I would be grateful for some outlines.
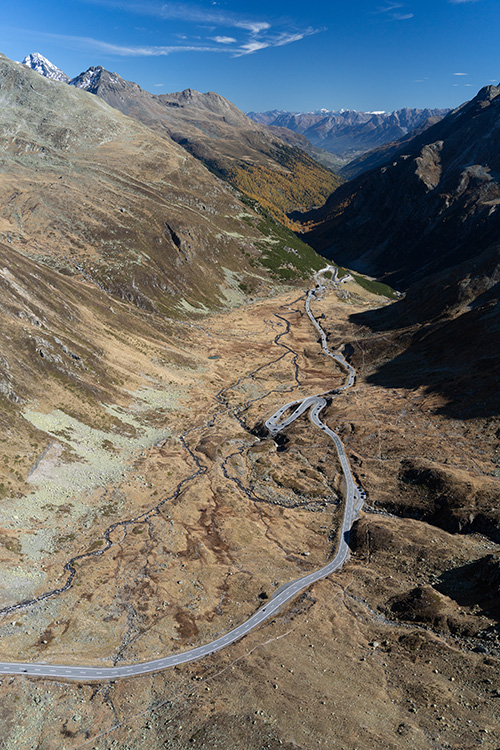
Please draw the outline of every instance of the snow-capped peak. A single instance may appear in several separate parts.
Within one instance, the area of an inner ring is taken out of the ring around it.
[[[105,70],[100,66],[93,66],[69,81],[69,85],[89,91],[99,79],[101,74]]]
[[[69,81],[69,77],[64,72],[58,68],[42,55],[38,53],[31,53],[23,59],[22,64],[34,70],[45,77],[50,79],[67,83]]]

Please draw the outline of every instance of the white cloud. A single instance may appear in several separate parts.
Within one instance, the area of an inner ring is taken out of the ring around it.
[[[252,18],[242,14],[228,12],[218,9],[216,2],[208,9],[191,3],[173,2],[164,3],[151,1],[139,2],[132,0],[82,0],[84,3],[125,10],[135,14],[155,17],[167,20],[175,20],[200,24],[213,24],[216,28],[221,26],[244,29],[253,34],[257,34],[270,28],[271,24],[267,20]]]
[[[287,45],[294,42],[299,41],[306,37],[320,32],[322,29],[309,28],[303,31],[294,33],[282,32],[278,34],[270,35],[262,39],[253,38],[241,46],[240,50],[233,55],[237,57],[254,53],[263,49],[271,47],[279,47]]]
[[[255,35],[267,30],[271,28],[271,24],[267,22],[260,22],[243,21],[239,22],[234,22],[234,28],[241,28],[249,31]]]
[[[71,49],[77,46],[78,48],[88,50],[96,50],[105,54],[109,54],[126,57],[141,57],[166,56],[174,53],[185,52],[205,52],[224,53],[232,49],[219,46],[197,45],[177,45],[165,46],[143,45],[120,45],[89,37],[66,35],[44,32],[37,32],[38,37],[56,40],[66,47]]]
[[[310,34],[306,32],[301,33],[291,34],[284,34],[275,42],[274,46],[282,46],[298,41],[302,40],[306,35]],[[309,33],[317,33],[312,31]]]
[[[455,4],[460,4],[472,2],[477,2],[477,0],[449,0],[450,3]]]
[[[299,33],[282,33],[270,36],[264,39],[252,38],[237,45],[221,43],[215,44],[194,44],[154,45],[123,45],[111,43],[90,37],[66,35],[44,32],[37,32],[37,36],[59,41],[63,46],[71,49],[75,47],[86,50],[96,50],[101,53],[124,57],[153,57],[166,56],[177,53],[230,53],[234,57],[238,57],[248,55],[270,47],[278,47],[298,41],[304,37],[319,32],[311,28]]]
[[[227,36],[216,36],[211,39],[219,44],[230,44],[238,42],[235,38]]]
[[[452,74],[455,76],[466,76],[470,75],[467,73],[459,72]]]

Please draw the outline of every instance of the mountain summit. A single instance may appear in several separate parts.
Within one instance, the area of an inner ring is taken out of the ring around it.
[[[47,78],[54,80],[68,83],[70,79],[64,72],[39,53],[31,53],[23,59],[22,64],[34,70]]]

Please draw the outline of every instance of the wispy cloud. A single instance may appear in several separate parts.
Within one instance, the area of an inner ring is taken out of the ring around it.
[[[70,49],[94,50],[105,54],[122,57],[150,57],[167,56],[177,53],[218,53],[229,54],[233,57],[239,57],[251,54],[270,47],[280,47],[298,41],[306,36],[316,33],[318,30],[311,28],[299,33],[288,33],[284,32],[271,35],[264,39],[253,35],[246,41],[235,44],[236,39],[228,37],[208,38],[216,42],[215,44],[204,44],[200,42],[193,44],[151,45],[122,45],[86,36],[68,35],[45,32],[37,32],[37,36],[59,42],[63,46]],[[24,33],[32,33],[28,30],[23,30]]]
[[[470,74],[461,72],[457,72],[452,75],[457,76],[467,76]]]
[[[249,22],[243,21],[234,23],[235,28],[239,28],[244,29],[254,34],[258,34],[271,28],[271,24],[267,22]]]
[[[281,47],[303,39],[303,38],[317,33],[321,30],[310,28],[301,32],[295,33],[289,33],[285,32],[275,35],[268,35],[267,38],[253,38],[241,45],[240,49],[235,56],[241,56],[253,53],[268,47]]]
[[[111,43],[91,37],[61,34],[37,31],[36,36],[40,38],[50,39],[69,49],[95,50],[104,54],[125,57],[141,57],[164,56],[182,52],[201,52],[226,53],[232,51],[231,49],[220,45],[193,45],[187,44],[181,45],[177,44],[161,46],[149,45],[123,45]],[[22,33],[29,34],[36,33],[24,28]]]
[[[461,4],[475,2],[479,1],[477,0],[447,0],[452,4]]]
[[[229,11],[218,7],[215,2],[209,7],[184,2],[158,2],[154,0],[146,0],[142,3],[135,0],[80,0],[81,2],[124,11],[131,14],[154,17],[162,21],[176,21],[188,26],[187,33],[182,34],[182,40],[186,44],[159,46],[144,46],[114,45],[92,39],[87,41],[95,47],[99,43],[102,51],[120,55],[167,55],[176,52],[198,52],[229,51],[234,58],[255,53],[267,48],[280,47],[303,39],[322,30],[310,28],[294,28],[293,24],[275,21],[271,18],[266,18]],[[189,33],[189,25],[194,25],[193,35]],[[211,35],[205,37],[208,31]],[[214,41],[217,47],[213,47]]]
[[[237,56],[241,56],[254,53],[258,51],[262,50],[270,46],[267,42],[260,41],[253,39],[241,45],[240,50],[237,54]]]
[[[390,19],[399,21],[408,20],[414,17],[413,13],[404,10],[405,7],[403,3],[393,2],[388,2],[383,6],[379,7],[379,8],[376,12],[377,14],[381,14]]]
[[[267,19],[253,18],[242,14],[227,12],[218,8],[215,4],[208,8],[189,3],[169,2],[165,3],[124,1],[118,0],[85,0],[83,1],[102,6],[119,8],[135,14],[152,16],[167,20],[175,20],[199,24],[212,24],[218,27],[223,26],[244,29],[252,33],[257,34],[270,28],[270,23]]]

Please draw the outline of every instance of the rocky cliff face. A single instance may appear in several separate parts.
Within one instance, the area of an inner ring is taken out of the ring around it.
[[[500,87],[490,86],[481,90],[477,96],[407,144],[383,166],[361,175],[336,191],[321,209],[303,218],[312,230],[308,235],[309,241],[324,254],[358,270],[377,276],[383,276],[396,285],[405,285],[475,257],[498,238],[500,226],[500,180],[500,153],[497,146],[500,135]]]

